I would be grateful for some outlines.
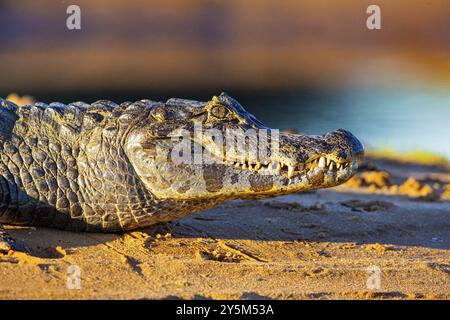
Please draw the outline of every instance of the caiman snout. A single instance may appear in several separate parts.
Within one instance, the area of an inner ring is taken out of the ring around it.
[[[286,133],[282,134],[280,138],[280,161],[287,177],[291,178],[298,175],[311,174],[315,174],[319,171],[332,176],[336,181],[336,178],[347,178],[351,176],[360,165],[364,152],[364,148],[361,142],[351,133],[343,129],[339,129],[321,136],[313,135],[298,135]]]

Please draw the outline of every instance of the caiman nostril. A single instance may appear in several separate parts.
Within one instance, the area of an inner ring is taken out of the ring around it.
[[[335,145],[339,146],[340,150],[339,150],[344,156],[344,153],[351,158],[355,159],[363,157],[364,153],[364,147],[360,140],[357,138],[350,132],[344,129],[339,129],[329,133],[325,135],[325,139]]]

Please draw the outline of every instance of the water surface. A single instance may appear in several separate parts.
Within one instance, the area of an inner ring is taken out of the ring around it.
[[[340,128],[348,129],[363,141],[366,146],[373,148],[392,148],[398,151],[420,150],[433,152],[450,158],[450,90],[434,89],[377,89],[373,90],[363,89],[326,92],[298,92],[268,96],[254,96],[244,97],[240,100],[247,109],[272,128],[296,128],[299,132],[309,134],[320,134]]]

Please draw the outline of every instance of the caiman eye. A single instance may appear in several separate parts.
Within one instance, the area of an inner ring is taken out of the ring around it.
[[[221,105],[216,105],[211,108],[211,114],[215,117],[221,119],[225,118],[229,112],[229,110],[225,107]]]

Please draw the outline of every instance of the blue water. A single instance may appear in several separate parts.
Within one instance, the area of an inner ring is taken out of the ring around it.
[[[272,128],[296,128],[299,132],[307,134],[321,134],[339,128],[344,128],[349,130],[362,140],[367,147],[376,148],[385,147],[392,148],[400,152],[411,150],[421,150],[428,151],[443,155],[450,159],[450,90],[434,89],[358,89],[328,92],[301,92],[270,96],[255,97],[240,99],[247,109]]]

